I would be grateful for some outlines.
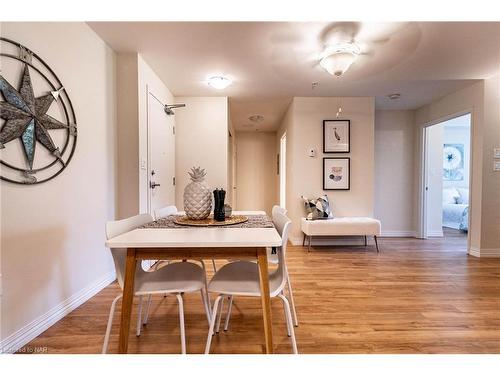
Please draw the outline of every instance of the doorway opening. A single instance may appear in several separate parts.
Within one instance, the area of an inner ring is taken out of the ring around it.
[[[471,114],[467,113],[426,127],[424,131],[424,179],[423,220],[423,238],[434,237],[443,237],[447,240],[463,243],[463,248],[467,250],[469,223],[469,207],[471,164]]]
[[[279,191],[280,197],[279,201],[282,208],[286,208],[286,131],[282,136],[280,140],[279,166],[279,173],[280,189]]]

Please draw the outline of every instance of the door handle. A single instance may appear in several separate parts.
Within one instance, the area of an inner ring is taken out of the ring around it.
[[[155,189],[156,188],[154,187],[161,186],[160,184],[153,182],[150,181],[150,187],[151,189]]]

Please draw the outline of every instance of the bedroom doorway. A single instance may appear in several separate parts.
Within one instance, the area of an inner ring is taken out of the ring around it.
[[[463,242],[463,249],[467,250],[467,245],[469,222],[470,169],[471,145],[471,114],[467,113],[426,127],[424,132],[424,143],[425,147],[424,154],[424,197],[423,218],[424,238],[435,237],[442,237],[446,240]]]
[[[279,159],[278,163],[279,163],[278,171],[279,175],[279,199],[281,208],[286,208],[286,131],[280,139],[280,150],[278,158]]]

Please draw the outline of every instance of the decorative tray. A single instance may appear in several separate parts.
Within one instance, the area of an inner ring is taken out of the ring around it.
[[[233,215],[224,221],[215,221],[212,215],[207,218],[200,220],[195,220],[191,219],[184,215],[185,216],[180,216],[174,219],[174,222],[179,225],[190,226],[200,226],[204,227],[211,226],[225,226],[243,223],[248,221],[248,217],[241,215]]]

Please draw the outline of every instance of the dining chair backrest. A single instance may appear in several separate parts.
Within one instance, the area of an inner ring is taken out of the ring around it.
[[[106,223],[106,236],[108,240],[122,234],[130,231],[154,220],[150,214],[145,213],[127,218],[122,220],[110,221]],[[116,274],[119,285],[123,290],[126,259],[126,248],[110,248],[115,266]],[[140,272],[142,272],[141,262],[137,262],[136,271],[136,275]]]
[[[272,208],[272,220],[275,227],[277,227],[277,222],[276,224],[278,212],[284,215],[286,215],[286,209],[285,209],[278,205],[274,205]],[[272,251],[271,254],[268,254],[268,260],[269,262],[274,264],[278,263],[279,260],[276,252]]]
[[[287,271],[286,262],[286,252],[289,233],[290,228],[291,224],[291,220],[284,214],[278,211],[273,219],[274,224],[277,230],[281,237],[282,241],[280,248],[278,248],[278,267],[277,271],[280,277],[283,287],[286,280],[286,275]]]
[[[172,215],[176,214],[178,211],[177,207],[173,205],[169,206],[168,206],[157,209],[154,211],[156,220]]]
[[[285,215],[286,215],[287,211],[286,209],[278,205],[274,205],[272,208],[272,217],[274,218],[277,213],[279,212]]]

